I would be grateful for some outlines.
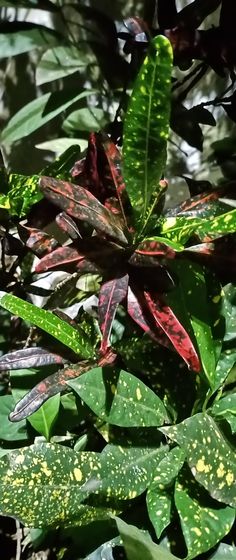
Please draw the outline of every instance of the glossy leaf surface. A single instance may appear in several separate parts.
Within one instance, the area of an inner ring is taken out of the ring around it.
[[[60,402],[60,395],[56,394],[45,402],[40,408],[40,409],[30,416],[28,420],[34,429],[40,434],[44,436],[46,440],[49,440],[52,430],[54,424],[57,418],[59,412]]]
[[[129,278],[127,273],[123,276],[117,277],[102,284],[99,293],[98,311],[98,315],[99,323],[102,335],[102,339],[100,349],[101,355],[105,354],[107,349],[109,345],[109,339],[113,321],[117,310],[118,305],[124,300],[127,294],[128,284]]]
[[[139,230],[143,227],[153,195],[157,197],[162,190],[159,184],[166,162],[166,146],[168,135],[170,111],[170,99],[172,56],[172,50],[169,42],[164,36],[158,36],[151,42],[148,54],[144,61],[134,86],[124,123],[123,164],[125,184],[136,216]]]
[[[40,188],[47,197],[58,206],[64,210],[71,216],[80,220],[84,220],[97,230],[117,239],[123,244],[127,244],[127,240],[114,215],[106,208],[87,190],[77,185],[73,185],[72,183],[61,181],[48,177],[42,177],[40,180]]]
[[[32,323],[50,334],[84,358],[90,358],[93,352],[88,339],[82,331],[79,332],[69,325],[48,311],[37,307],[15,296],[1,292],[0,293],[0,304],[3,308],[20,317],[24,320]]]
[[[61,356],[51,353],[44,349],[39,347],[31,347],[33,348],[28,348],[9,353],[0,357],[0,370],[11,370],[25,368],[37,368],[42,367],[46,365],[56,364],[60,365],[63,363],[63,359]]]
[[[214,499],[229,505],[235,508],[236,502],[236,489],[235,485],[236,475],[236,465],[235,454],[215,422],[209,415],[203,413],[199,413],[187,419],[180,424],[160,429],[169,437],[180,445],[186,451],[187,460],[193,475],[196,479],[209,493]]]
[[[141,381],[131,374],[122,370],[115,370],[95,368],[77,380],[69,381],[68,385],[74,389],[85,403],[90,407],[95,414],[103,420],[109,423],[124,427],[142,427],[162,425],[167,420],[167,416],[165,408],[161,400]]]
[[[143,560],[145,557],[145,560],[176,560],[177,557],[173,555],[165,548],[157,544],[152,541],[149,535],[147,535],[142,531],[136,527],[125,523],[122,519],[116,518],[117,526],[122,539],[127,557],[127,560]]]
[[[82,362],[74,366],[64,368],[49,376],[42,381],[41,381],[18,402],[9,417],[12,422],[17,422],[29,416],[38,410],[42,404],[46,402],[51,397],[67,389],[67,385],[66,384],[67,380],[78,376],[91,368],[88,362]]]

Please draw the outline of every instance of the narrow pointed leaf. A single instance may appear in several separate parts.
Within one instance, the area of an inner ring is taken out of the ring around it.
[[[190,198],[178,205],[170,209],[166,214],[168,216],[189,216],[195,218],[211,218],[224,213],[230,210],[229,200],[234,201],[236,197],[235,188],[234,184],[231,183],[220,188],[215,189],[210,192],[200,194]]]
[[[85,221],[99,231],[117,239],[123,244],[127,245],[127,240],[121,228],[114,215],[97,200],[89,191],[78,185],[73,185],[72,183],[58,180],[48,177],[42,177],[40,180],[40,187],[43,192],[51,201],[64,210],[71,216],[81,220]]]
[[[168,137],[170,109],[171,72],[172,66],[172,49],[168,40],[162,36],[157,36],[151,42],[150,47],[134,86],[124,123],[124,139],[123,148],[124,164],[123,164],[125,184],[136,216],[139,230],[143,227],[153,195],[158,196],[162,190],[159,184],[166,162],[166,145]]]
[[[204,487],[214,499],[229,505],[235,508],[236,504],[236,487],[235,483],[236,477],[236,461],[234,451],[213,419],[207,413],[199,413],[174,426],[161,428],[161,431],[171,439],[179,444],[185,450],[188,463],[194,476],[198,483]]]
[[[77,225],[72,219],[69,215],[64,212],[61,212],[61,213],[57,215],[55,220],[57,224],[70,238],[74,240],[74,239],[81,238],[81,235]]]
[[[148,322],[148,320],[145,316],[145,310],[144,312],[145,307],[142,305],[144,300],[143,296],[140,294],[136,294],[129,285],[128,291],[127,306],[127,310],[132,319],[140,326],[143,331],[149,335],[152,339],[158,343],[168,347],[170,346],[168,337],[165,334],[163,330]]]
[[[72,265],[79,263],[79,261],[84,260],[84,256],[79,253],[77,249],[71,246],[60,247],[56,248],[53,252],[44,256],[38,263],[35,268],[35,273],[44,272],[50,270],[64,270],[66,266],[70,267]]]
[[[169,306],[163,303],[161,299],[154,296],[148,292],[144,292],[144,296],[149,309],[158,326],[162,328],[172,343],[175,349],[187,364],[190,369],[197,372],[201,371],[201,365],[196,351],[190,337]]]
[[[152,237],[154,238],[146,239],[140,243],[135,250],[135,253],[142,255],[148,256],[161,257],[171,258],[175,258],[176,251],[182,251],[184,247],[178,244],[162,238]]]
[[[29,416],[39,409],[41,405],[51,397],[60,392],[67,390],[67,386],[66,384],[67,380],[78,376],[91,368],[91,364],[87,362],[80,362],[79,364],[62,369],[55,373],[49,376],[39,383],[17,403],[13,411],[9,416],[10,420],[13,422],[17,422]]]
[[[9,353],[5,355],[0,357],[0,370],[7,370],[31,368],[37,368],[54,364],[63,364],[63,359],[61,356],[51,353],[44,349],[39,347],[35,347],[31,348],[28,348]]]
[[[102,340],[100,350],[103,355],[106,351],[109,345],[109,339],[113,321],[117,310],[118,305],[124,300],[127,294],[129,276],[126,273],[125,275],[106,282],[102,284],[99,294],[98,312],[98,316],[100,328],[102,333]]]
[[[34,429],[40,434],[44,436],[46,440],[50,440],[49,439],[51,435],[53,426],[57,418],[59,412],[60,404],[60,394],[55,394],[42,405],[39,410],[36,411],[28,420]]]
[[[95,368],[79,379],[67,383],[81,398],[99,418],[111,424],[124,427],[142,427],[163,425],[167,418],[167,414],[164,405],[157,395],[142,382],[137,378],[129,373],[122,370]]]
[[[88,338],[82,331],[78,332],[69,325],[48,311],[37,307],[15,296],[1,292],[0,293],[0,304],[3,308],[20,317],[24,320],[32,323],[43,330],[47,332],[76,353],[80,354],[81,357],[86,359],[93,356],[93,351]]]

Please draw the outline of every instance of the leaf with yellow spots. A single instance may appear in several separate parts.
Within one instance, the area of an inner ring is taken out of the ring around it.
[[[162,532],[169,524],[171,520],[171,514],[172,496],[173,492],[169,488],[173,483],[184,462],[185,457],[185,453],[180,447],[175,447],[174,449],[170,450],[155,469],[153,473],[153,479],[148,489],[146,500],[149,517],[154,527],[157,537],[160,538]]]
[[[88,495],[99,487],[101,476],[101,469],[100,454],[92,452],[75,452],[64,446],[37,441],[34,445],[13,451],[0,459],[0,495],[1,513],[5,515],[12,515],[17,517],[26,525],[32,527],[58,526],[62,524],[64,527],[73,524],[86,524],[91,522],[95,519],[102,519],[110,514],[108,509],[87,506],[80,504]]]
[[[122,539],[127,557],[127,560],[177,560],[177,557],[173,555],[165,548],[153,542],[149,534],[145,534],[143,531],[132,525],[127,524],[122,520],[116,517],[115,519],[117,524],[118,529]]]
[[[188,551],[188,559],[194,558],[199,555],[209,550],[219,542],[224,536],[228,534],[235,520],[235,509],[229,506],[219,506],[219,503],[212,499],[209,495],[196,481],[187,467],[181,470],[175,486],[175,503],[180,519],[182,529]]]
[[[152,40],[146,57],[136,80],[124,122],[124,130],[123,153],[124,159],[123,170],[126,187],[135,213],[137,224],[137,229],[142,229],[149,215],[150,207],[156,205],[157,199],[163,194],[163,186],[159,183],[163,173],[166,161],[166,146],[168,137],[170,113],[171,74],[172,66],[172,49],[168,40],[163,36],[159,35]],[[155,201],[151,198],[155,195]]]
[[[26,176],[17,174],[10,174],[8,180],[8,190],[9,210],[12,216],[16,215],[20,217],[24,216],[28,212],[32,205],[36,203],[42,199],[42,195],[39,190],[38,185],[39,175]]]
[[[93,356],[94,352],[89,340],[89,339],[82,330],[79,331],[73,328],[72,326],[49,311],[39,308],[32,304],[10,294],[4,292],[0,292],[0,304],[3,308],[20,317],[24,320],[32,323],[51,335],[83,358],[89,358]]]
[[[74,380],[66,382],[81,398],[91,409],[97,416],[108,423],[123,427],[137,427],[160,426],[168,419],[165,407],[159,397],[140,380],[131,374],[122,370],[106,368],[94,368],[79,378]]]
[[[214,499],[236,508],[236,460],[234,452],[217,425],[211,417],[205,413],[199,413],[174,426],[160,428],[162,432],[172,440],[176,442],[185,450],[188,463],[195,478],[209,493]]]
[[[164,446],[156,445],[154,441],[146,444],[142,443],[139,446],[138,442],[132,446],[125,446],[109,444],[105,447],[100,456],[100,460],[102,467],[102,475],[101,486],[98,493],[105,495],[109,498],[119,500],[128,500],[133,499],[140,495],[147,489],[151,482],[153,477],[153,472],[168,451],[168,446]]]

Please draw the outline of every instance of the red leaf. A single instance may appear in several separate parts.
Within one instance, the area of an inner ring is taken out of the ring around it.
[[[175,250],[170,247],[164,243],[153,240],[145,240],[139,244],[135,251],[135,254],[153,257],[158,257],[175,258],[176,254]]]
[[[109,236],[117,239],[121,244],[126,245],[127,241],[120,224],[116,217],[95,198],[89,191],[78,185],[73,185],[72,183],[59,180],[49,177],[41,177],[39,184],[41,189],[45,195],[47,197],[58,206],[67,212],[71,216],[81,220],[85,221],[97,230]]]
[[[40,406],[52,396],[60,392],[64,391],[68,388],[66,384],[67,380],[78,377],[78,376],[95,366],[87,361],[83,361],[74,366],[69,367],[62,369],[46,378],[40,382],[17,403],[12,413],[10,413],[9,418],[12,422],[16,422],[26,418],[40,408]]]
[[[62,212],[56,216],[55,220],[57,224],[63,232],[65,232],[70,238],[74,240],[74,239],[81,238],[81,235],[77,225],[72,218],[65,213],[66,212]]]
[[[136,290],[136,294],[129,286],[128,291],[127,306],[127,310],[132,319],[140,326],[142,330],[156,342],[168,348],[172,348],[168,338],[163,331],[163,330],[157,327],[156,324],[152,325],[149,323],[148,319],[145,315],[146,302],[145,301],[142,293]]]
[[[169,306],[168,306],[158,297],[148,292],[144,292],[144,296],[148,307],[152,315],[158,326],[162,328],[172,343],[175,349],[184,360],[190,369],[197,372],[201,371],[201,365],[196,351],[188,334],[175,315]]]
[[[186,200],[179,205],[170,209],[166,214],[168,216],[174,216],[179,215],[197,217],[204,217],[216,215],[224,212],[227,204],[227,198],[235,200],[236,196],[235,183],[232,182],[216,189],[215,189],[210,192],[206,192],[192,197]]]
[[[48,254],[55,249],[59,245],[57,241],[52,237],[43,231],[39,230],[35,228],[28,227],[20,224],[18,226],[18,231],[21,239],[25,244],[35,255],[39,257],[45,254]]]
[[[101,330],[103,336],[100,349],[101,355],[105,354],[109,345],[109,338],[112,325],[117,308],[120,303],[125,299],[127,292],[129,279],[128,274],[124,274],[126,275],[108,281],[104,283],[101,287],[99,295],[98,313],[98,317]]]
[[[57,364],[63,364],[64,361],[62,357],[56,354],[48,352],[48,351],[42,348],[38,347],[37,348],[33,347],[33,348],[22,349],[14,352],[9,353],[0,357],[0,370],[9,370],[29,368],[35,368],[42,367],[46,365]]]
[[[45,255],[35,267],[35,272],[39,273],[40,272],[44,272],[49,270],[53,270],[64,269],[66,264],[67,267],[71,265],[75,264],[84,259],[84,255],[80,254],[77,249],[71,246],[67,246],[63,247],[56,248],[50,255]]]

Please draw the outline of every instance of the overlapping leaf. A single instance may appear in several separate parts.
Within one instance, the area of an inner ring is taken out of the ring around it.
[[[39,257],[49,253],[55,249],[58,245],[58,241],[45,232],[35,228],[24,226],[26,225],[19,224],[18,229],[20,237],[25,244],[25,246],[29,248],[33,253]]]
[[[59,355],[52,353],[48,351],[43,348],[37,347],[32,347],[11,352],[7,354],[0,357],[0,370],[4,370],[8,369],[11,370],[25,368],[37,368],[54,364],[63,364],[63,358]]]
[[[0,304],[3,308],[20,317],[24,320],[32,323],[50,334],[58,340],[70,348],[75,352],[80,354],[84,358],[90,358],[94,354],[88,338],[80,329],[80,331],[76,330],[64,321],[55,316],[50,312],[35,306],[15,296],[1,292],[0,293]]]
[[[162,190],[159,184],[164,168],[166,160],[166,144],[168,136],[170,108],[171,71],[172,65],[172,50],[169,41],[161,35],[151,41],[149,51],[138,76],[135,84],[124,122],[124,136],[123,151],[124,161],[123,165],[125,184],[137,219],[138,229],[142,229],[151,203],[152,195],[158,196]]]
[[[67,212],[71,216],[80,220],[84,220],[98,231],[99,231],[116,239],[126,246],[127,240],[115,216],[106,208],[87,190],[77,185],[73,185],[72,183],[61,181],[48,177],[42,177],[40,180],[40,187],[46,197],[47,197],[58,206]]]
[[[9,417],[12,422],[17,422],[29,416],[38,410],[42,404],[46,402],[51,397],[67,389],[66,381],[69,379],[76,377],[90,369],[92,364],[85,361],[60,370],[41,381],[17,403]]]
[[[102,339],[100,349],[101,355],[105,354],[109,345],[109,339],[113,321],[119,304],[126,298],[129,278],[128,274],[109,280],[102,284],[99,294],[98,311],[98,315],[99,323],[102,335]]]
[[[79,379],[66,383],[78,393],[81,398],[92,410],[97,416],[109,423],[124,427],[142,427],[162,425],[167,420],[167,416],[165,408],[161,400],[141,381],[131,374],[122,370],[114,370],[95,368]]]

